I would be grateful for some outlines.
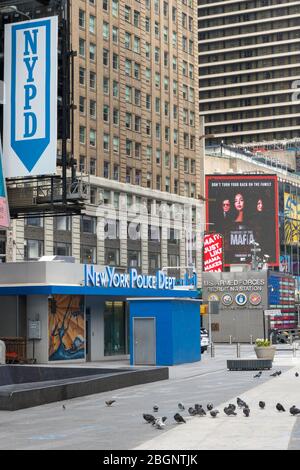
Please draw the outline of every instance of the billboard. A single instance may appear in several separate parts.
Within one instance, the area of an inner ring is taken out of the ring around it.
[[[288,245],[299,245],[300,241],[299,229],[300,227],[300,200],[299,196],[285,192],[284,195],[284,231],[285,243]]]
[[[10,223],[10,219],[8,202],[7,198],[6,185],[5,178],[3,174],[3,167],[2,169],[3,162],[3,158],[2,149],[1,138],[0,141],[0,229],[6,229],[9,227]]]
[[[273,175],[225,175],[219,176],[207,175],[206,180],[206,223],[211,224],[210,229],[223,235],[224,243],[224,265],[228,266],[232,264],[247,264],[251,262],[255,241],[259,246],[256,255],[261,258],[265,255],[269,256],[268,264],[272,266],[278,266],[279,262],[278,202],[278,190],[277,177]]]
[[[203,272],[222,272],[223,268],[223,239],[221,235],[217,233],[210,233],[204,235],[204,241],[203,264]]]
[[[56,169],[57,147],[57,56],[58,24],[57,17],[51,17],[5,25],[4,74],[5,93],[4,110],[4,137],[3,141],[4,165],[4,172],[6,177],[41,175],[55,173]]]

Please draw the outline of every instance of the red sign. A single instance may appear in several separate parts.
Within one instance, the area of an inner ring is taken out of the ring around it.
[[[204,272],[222,272],[223,268],[223,239],[221,235],[217,233],[213,233],[204,235],[204,254],[203,258],[204,268]]]

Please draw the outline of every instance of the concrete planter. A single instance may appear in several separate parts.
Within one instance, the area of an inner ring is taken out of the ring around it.
[[[275,346],[259,347],[255,346],[254,348],[257,358],[265,359],[269,359],[273,360],[276,351],[276,347]]]

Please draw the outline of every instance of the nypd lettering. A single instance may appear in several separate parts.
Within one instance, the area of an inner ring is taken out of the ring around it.
[[[52,17],[5,25],[5,72],[4,76],[5,88],[4,123],[4,149],[5,175],[9,177],[56,173],[57,119],[57,17]]]
[[[133,288],[156,289],[173,289],[178,285],[197,287],[197,276],[193,275],[190,279],[186,275],[183,280],[178,280],[174,277],[166,275],[163,271],[159,271],[154,275],[149,275],[139,274],[136,269],[131,269],[130,273],[118,273],[115,267],[106,266],[103,271],[97,272],[93,265],[85,265],[85,286],[113,288]]]

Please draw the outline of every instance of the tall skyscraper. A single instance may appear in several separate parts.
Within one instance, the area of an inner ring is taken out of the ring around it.
[[[300,84],[299,80],[300,66],[300,17],[299,2],[288,0],[221,0],[198,0],[198,27],[200,102],[201,112],[205,117],[206,131],[228,144],[254,141],[259,142],[299,138],[300,114]]]

